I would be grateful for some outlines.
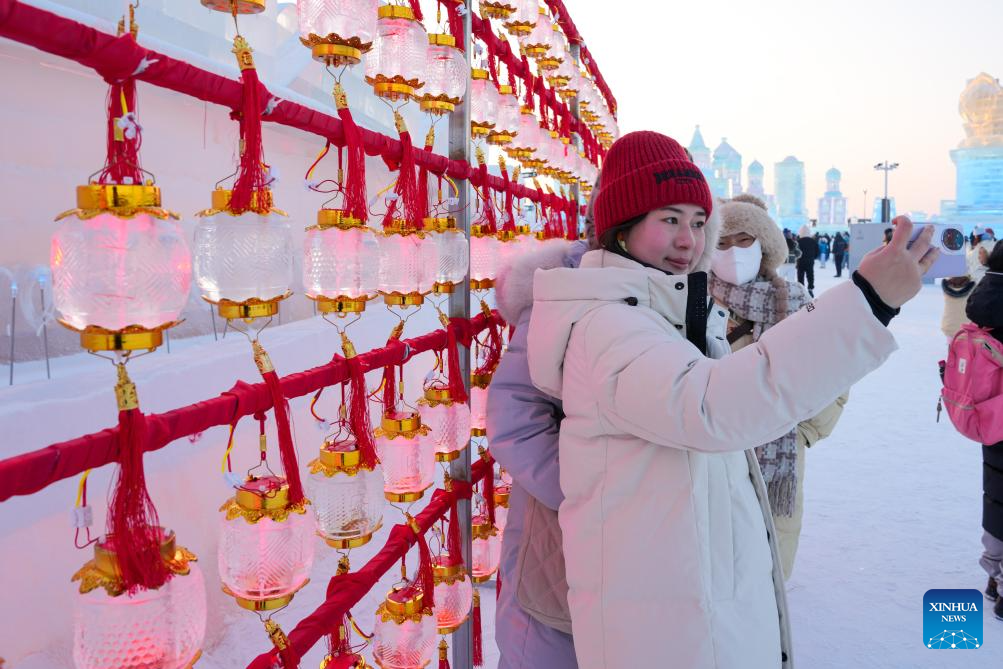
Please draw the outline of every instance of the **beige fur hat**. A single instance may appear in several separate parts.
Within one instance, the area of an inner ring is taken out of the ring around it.
[[[783,264],[788,254],[788,248],[782,232],[775,222],[769,217],[767,207],[759,198],[748,194],[743,194],[725,202],[720,207],[720,214],[722,221],[720,236],[727,236],[742,232],[750,235],[759,241],[763,252],[762,270],[775,270]]]

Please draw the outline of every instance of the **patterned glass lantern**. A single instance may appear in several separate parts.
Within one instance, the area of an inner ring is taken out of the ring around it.
[[[377,610],[373,646],[373,658],[381,669],[421,669],[429,665],[433,658],[436,643],[436,620],[433,611],[423,605],[423,596],[420,589],[409,588],[401,589],[394,588]]]
[[[486,436],[487,393],[491,378],[491,374],[472,374],[471,379],[470,404],[471,416],[471,436],[476,437],[481,437]]]
[[[492,526],[486,515],[476,515],[472,520],[472,574],[474,583],[483,583],[490,579],[498,569],[501,555],[501,536],[497,527]]]
[[[427,34],[421,23],[417,21],[411,8],[397,5],[381,5],[378,10],[378,24],[372,51],[366,56],[366,82],[373,86],[375,95],[392,100],[405,100],[416,96],[418,90],[424,86],[427,76],[428,55],[429,47]]]
[[[307,229],[304,241],[303,270],[303,282],[307,297],[316,301],[318,310],[325,313],[356,313],[364,310],[367,300],[376,295],[378,289],[380,248],[376,235],[372,230],[360,221],[347,215],[343,210],[321,209],[318,213],[318,224]]]
[[[482,0],[479,4],[479,8],[481,17],[487,19],[508,19],[515,11],[515,7],[514,3],[506,0]]]
[[[317,532],[332,547],[338,549],[349,549],[365,545],[381,527],[384,504],[382,468],[378,465],[370,469],[362,464],[362,456],[355,438],[351,436],[341,438],[337,435],[325,441],[320,450],[319,458],[309,463],[311,475],[308,480],[308,487],[317,522]]]
[[[313,58],[331,66],[354,65],[361,61],[362,55],[371,49],[376,29],[378,0],[296,0],[301,41],[306,46],[311,47]]]
[[[226,318],[273,316],[278,310],[278,302],[290,294],[293,278],[293,247],[289,222],[271,212],[262,214],[251,211],[235,216],[228,212],[231,190],[216,189],[212,194],[213,208],[201,213],[202,218],[195,230],[195,277],[205,300],[218,305],[220,315]]]
[[[411,411],[391,411],[383,416],[380,429],[376,430],[378,454],[383,467],[385,498],[392,502],[400,503],[416,501],[424,495],[424,491],[433,485],[435,474],[435,441],[431,438],[429,427],[423,424],[419,413]]]
[[[539,7],[538,16],[532,31],[528,34],[519,38],[523,52],[529,57],[537,60],[539,65],[541,60],[549,56],[556,45],[554,25],[543,7]],[[545,69],[541,64],[541,69]]]
[[[297,591],[307,584],[314,557],[314,521],[307,509],[308,500],[295,505],[289,503],[289,485],[283,477],[268,476],[260,478],[249,477],[221,508],[223,512],[218,550],[218,566],[224,592],[234,597],[241,607],[255,611],[272,610],[287,605]]]
[[[62,220],[51,241],[50,261],[53,277],[54,301],[64,325],[81,333],[81,345],[88,350],[130,350],[155,348],[161,344],[163,330],[175,325],[186,302],[190,286],[191,258],[184,234],[175,215],[160,208],[160,189],[151,185],[116,185],[90,184],[77,189],[78,208],[62,214],[57,220]]]
[[[507,523],[507,518],[509,510],[509,503],[511,488],[510,484],[502,484],[496,483],[494,490],[495,514],[495,524],[499,532],[503,533]]]
[[[517,37],[530,33],[535,25],[537,18],[539,5],[538,0],[510,0],[510,4],[514,6],[514,10],[507,18],[504,24],[509,33]]]
[[[502,84],[499,88],[499,104],[497,110],[497,117],[495,128],[490,131],[488,139],[489,143],[497,145],[507,145],[513,142],[519,131],[520,113],[520,106],[511,86]]]
[[[386,304],[393,306],[409,306],[424,304],[424,295],[432,289],[431,254],[434,250],[427,245],[417,232],[409,229],[404,220],[394,220],[378,238],[380,253],[378,290],[384,297]]]
[[[442,462],[448,462],[457,458],[470,441],[470,410],[466,403],[456,402],[452,398],[449,386],[444,383],[437,383],[426,387],[424,398],[419,403],[423,423],[429,427],[435,447],[435,460]]]
[[[472,74],[470,97],[471,101],[471,132],[474,137],[486,137],[497,126],[498,118],[497,118],[500,101],[498,89],[490,79],[487,70],[474,68]]]
[[[465,94],[467,81],[466,72],[466,60],[462,52],[456,46],[455,38],[448,34],[429,34],[428,61],[427,79],[421,94],[421,109],[429,113],[439,115],[452,112]]]
[[[498,247],[500,243],[497,237],[482,230],[480,226],[475,225],[471,227],[470,252],[471,290],[484,290],[493,287],[497,272],[499,249]],[[493,206],[489,203],[484,206]]]
[[[532,246],[531,236],[524,234],[518,230],[502,231],[497,234],[500,242],[499,247],[499,256],[498,263],[499,271],[503,271],[503,268],[511,267],[515,260],[529,251]]]
[[[435,614],[438,633],[442,635],[449,634],[457,630],[466,620],[470,613],[473,599],[473,586],[467,575],[462,559],[453,558],[448,552],[433,558],[433,568],[435,588]]]
[[[432,291],[436,293],[452,293],[455,286],[463,282],[469,269],[469,248],[466,237],[462,231],[458,229],[456,219],[452,217],[435,217],[424,219],[425,233],[423,244],[427,247],[424,255],[428,263],[427,268],[434,268]]]
[[[206,600],[205,583],[194,554],[175,544],[174,532],[161,530],[161,557],[172,576],[161,587],[129,595],[122,588],[113,537],[106,537],[95,544],[95,557],[76,573],[72,580],[80,582],[79,595],[76,599],[73,652],[75,666],[79,669],[136,669],[150,667],[161,669],[186,669],[200,657],[206,622]]]
[[[526,162],[531,161],[536,152],[540,139],[540,129],[539,122],[532,110],[528,108],[523,108],[520,113],[518,131],[512,143],[505,147],[506,152],[513,158],[523,163],[524,167],[529,167]]]

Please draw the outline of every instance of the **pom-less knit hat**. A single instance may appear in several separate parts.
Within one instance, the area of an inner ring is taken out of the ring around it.
[[[767,207],[759,198],[744,193],[718,206],[722,221],[721,236],[727,236],[739,233],[746,233],[760,242],[763,256],[761,265],[763,269],[775,270],[785,262],[788,255],[788,250],[784,236],[781,230],[768,214]]]
[[[612,227],[659,208],[675,204],[689,204],[702,207],[710,217],[713,207],[713,199],[707,183],[699,168],[690,160],[684,148],[672,138],[653,131],[638,131],[625,134],[613,144],[603,162],[600,187],[595,202],[595,230],[597,238]]]

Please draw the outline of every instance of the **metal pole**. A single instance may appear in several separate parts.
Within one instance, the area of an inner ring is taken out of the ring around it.
[[[11,289],[11,298],[12,296],[11,309],[10,338],[9,356],[9,385],[13,386],[14,380],[14,366],[16,323],[16,311],[17,287],[15,283]]]
[[[47,379],[51,379],[50,360],[47,337],[47,324],[45,321],[45,296],[44,285],[40,285],[41,303],[41,312],[43,316],[42,332],[43,338],[43,344],[46,366]]]
[[[570,188],[570,197],[575,204],[574,223],[576,232],[582,232],[579,223],[580,199],[580,187],[579,183],[576,179]],[[570,45],[570,53],[577,69],[580,62],[580,44],[576,42]],[[580,109],[577,95],[570,103],[570,109],[572,116],[576,121],[579,120]],[[582,148],[582,140],[579,134],[572,132],[572,145],[576,151]]]
[[[212,325],[214,337],[214,341],[218,341],[219,337],[218,336],[215,312],[212,304],[209,304],[208,306],[211,318]]]
[[[469,99],[471,64],[471,0],[465,0],[462,5],[465,10],[463,18],[464,32],[462,44],[466,58],[467,96],[449,116],[448,137],[448,154],[450,159],[472,164],[470,146],[470,108]],[[452,647],[452,669],[473,669],[473,639],[471,623],[469,619],[453,634]],[[460,499],[457,503],[463,560],[469,571],[472,564],[471,529],[471,500]],[[471,313],[469,272],[464,281],[448,299],[448,316],[452,318],[469,318]],[[456,215],[458,227],[469,237],[471,222],[471,202],[469,181],[457,179],[456,183],[459,193]],[[468,447],[462,450],[460,457],[449,464],[449,475],[453,480],[471,481],[471,447],[468,440]],[[471,365],[469,349],[461,345],[459,349],[460,357],[460,367],[465,385],[469,391]]]

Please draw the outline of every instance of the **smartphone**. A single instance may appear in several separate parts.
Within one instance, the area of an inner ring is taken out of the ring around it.
[[[928,278],[942,278],[965,275],[968,273],[965,236],[963,229],[957,225],[932,223],[916,223],[909,243],[910,247],[925,226],[933,226],[934,232],[931,242],[931,248],[940,248],[940,255],[924,276]],[[869,252],[885,244],[885,230],[893,227],[891,223],[850,224],[850,263],[851,271],[857,270],[860,260]]]

